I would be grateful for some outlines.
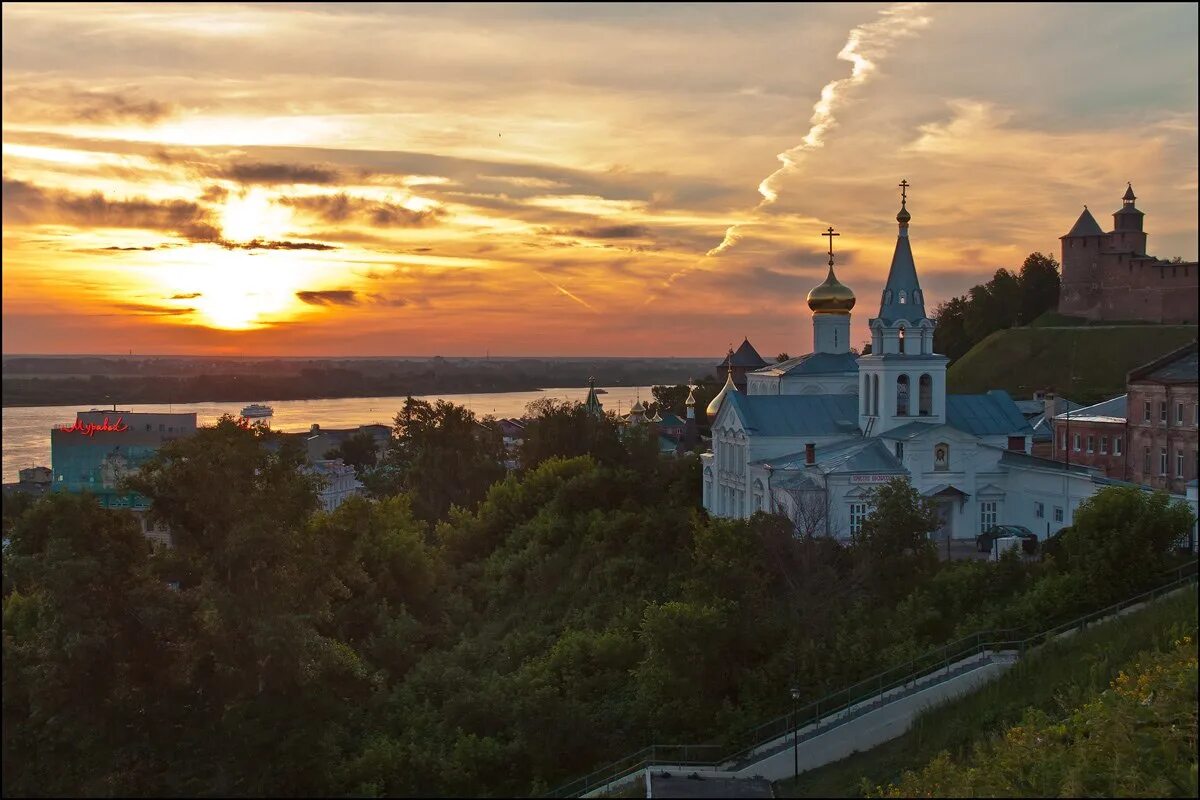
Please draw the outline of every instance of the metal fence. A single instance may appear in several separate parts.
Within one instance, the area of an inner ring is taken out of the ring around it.
[[[821,698],[749,730],[743,739],[752,744],[731,752],[729,746],[714,744],[690,745],[652,745],[613,762],[552,791],[544,797],[577,797],[621,780],[648,767],[663,766],[729,771],[739,770],[770,755],[824,733],[895,700],[975,668],[974,664],[961,663],[972,657],[1012,651],[1018,658],[1058,637],[1113,616],[1133,606],[1145,603],[1196,581],[1198,561],[1191,561],[1165,573],[1168,579],[1156,587],[1071,620],[1028,635],[1021,629],[1001,629],[980,631],[937,648]]]

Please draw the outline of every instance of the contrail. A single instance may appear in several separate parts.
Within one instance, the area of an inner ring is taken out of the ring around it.
[[[559,292],[570,299],[582,305],[589,310],[593,312],[597,311],[595,308],[579,297],[548,278],[540,272],[535,271],[536,274]]]
[[[850,76],[829,82],[822,88],[820,97],[814,105],[809,130],[800,143],[776,157],[783,165],[759,183],[758,190],[763,198],[751,213],[755,214],[778,200],[780,182],[785,176],[794,171],[808,153],[823,146],[827,135],[837,122],[835,115],[849,89],[865,83],[876,70],[878,61],[884,57],[898,40],[914,35],[930,23],[930,17],[919,14],[928,4],[921,2],[895,4],[881,11],[877,20],[854,27],[837,58],[853,64]],[[705,254],[705,258],[718,255],[733,246],[740,238],[737,229],[749,223],[738,223],[727,228],[723,241]],[[668,278],[667,286],[680,276],[693,268],[684,269]]]

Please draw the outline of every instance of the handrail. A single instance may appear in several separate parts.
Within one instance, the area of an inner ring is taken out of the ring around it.
[[[731,754],[711,761],[692,760],[687,757],[693,753],[722,748],[722,745],[650,745],[606,765],[555,789],[543,797],[575,797],[622,779],[653,764],[668,764],[672,766],[716,768],[726,765],[735,766],[785,735],[795,732],[798,743],[850,721],[850,709],[872,698],[878,698],[882,706],[883,695],[900,687],[916,681],[969,657],[987,652],[1016,651],[1021,658],[1031,650],[1071,630],[1085,628],[1089,622],[1108,617],[1128,607],[1196,580],[1199,561],[1193,560],[1164,573],[1175,576],[1172,580],[1097,610],[1028,635],[1019,636],[1027,628],[985,629],[932,649],[903,663],[811,702],[804,707],[804,712],[813,711],[802,719],[800,710],[777,717],[752,729],[748,735],[755,743]],[[909,669],[898,678],[884,684],[884,677],[905,667]],[[684,754],[682,759],[659,757],[660,750],[665,755],[671,750]],[[941,655],[931,663],[918,669],[916,663],[936,654]],[[872,685],[876,690],[854,696],[853,690]],[[822,727],[820,722],[830,715],[845,715]],[[761,731],[781,724],[785,727],[763,737]],[[814,727],[801,738],[799,731],[810,726]],[[841,704],[833,705],[832,700],[841,697],[846,698]],[[968,647],[957,647],[968,640],[974,643]],[[780,748],[791,746],[793,742],[781,742]]]

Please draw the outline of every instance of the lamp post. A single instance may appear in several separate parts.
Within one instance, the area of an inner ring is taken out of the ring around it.
[[[793,711],[792,718],[793,722],[794,756],[794,779],[798,777],[798,731],[797,706],[800,696],[800,688],[794,685],[791,689],[791,694],[793,702]]]

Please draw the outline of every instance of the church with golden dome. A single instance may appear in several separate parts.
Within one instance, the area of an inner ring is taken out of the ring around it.
[[[846,537],[856,534],[869,511],[873,486],[903,477],[935,505],[940,523],[931,536],[940,539],[967,539],[997,524],[1020,524],[1045,537],[1071,523],[1075,507],[1108,480],[1090,469],[1032,456],[1032,429],[1012,398],[1000,389],[972,395],[947,395],[945,356],[933,352],[934,321],[928,317],[909,238],[908,182],[903,180],[896,244],[876,315],[869,320],[871,350],[862,356],[850,348],[851,315],[858,298],[836,275],[832,227],[823,234],[830,241],[827,277],[806,295],[813,325],[813,353],[745,372],[745,391],[739,386],[730,360],[725,386],[709,407],[712,450],[701,455],[703,504],[714,516],[744,518],[762,510],[792,518],[801,534]]]

